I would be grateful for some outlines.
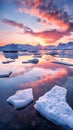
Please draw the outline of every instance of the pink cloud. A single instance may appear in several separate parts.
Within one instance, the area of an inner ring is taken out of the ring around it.
[[[53,43],[59,40],[63,37],[66,36],[70,36],[72,31],[73,31],[73,23],[69,23],[69,27],[66,31],[62,31],[54,30],[56,29],[49,31],[50,30],[46,30],[38,32],[34,32],[30,27],[26,26],[21,23],[18,23],[18,22],[6,19],[3,19],[2,22],[6,24],[10,24],[9,25],[23,29],[23,32],[18,34],[29,34],[35,37],[41,38],[43,41],[44,39],[44,41],[46,44]]]
[[[51,76],[47,75],[46,75],[42,78],[38,80],[35,82],[30,82],[30,86],[33,88],[38,88],[39,86],[46,87],[46,85],[49,85],[54,86],[54,85],[59,83],[65,81],[66,77],[67,79],[68,71],[66,69],[62,69],[61,71],[56,74]],[[29,83],[24,83],[26,84],[21,84],[20,86],[21,88],[28,87],[29,87]]]
[[[16,27],[23,29],[24,29],[25,32],[32,32],[31,28],[28,27],[23,25],[22,23],[18,23],[18,22],[6,19],[3,19],[2,22],[10,25]]]
[[[27,1],[28,0],[21,0],[23,1],[18,0],[14,0],[14,1],[18,6],[19,10],[25,13],[30,13],[32,15],[37,16],[37,18],[44,19],[45,21],[45,23],[46,25],[50,23],[54,23],[55,25],[59,26],[59,28],[63,30],[67,30],[69,27],[69,18],[70,18],[67,12],[65,11],[64,11],[58,7],[56,6],[56,2],[53,0],[33,0],[35,1],[31,0]]]

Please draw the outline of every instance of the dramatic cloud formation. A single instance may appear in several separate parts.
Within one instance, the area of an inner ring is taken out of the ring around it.
[[[35,1],[31,0],[27,1],[28,0],[21,0],[23,1],[18,0],[14,0],[14,2],[18,5],[19,9],[19,11],[26,13],[30,13],[32,15],[36,16],[41,19],[44,19],[45,20],[45,24],[49,24],[51,23],[57,25],[60,29],[65,30],[69,28],[69,24],[68,23],[70,18],[67,12],[62,9],[59,8],[61,7],[57,7],[56,2],[55,0],[33,0]]]
[[[61,40],[65,42],[70,41],[70,38],[69,38],[71,35],[71,39],[72,41],[73,29],[73,22],[72,17],[71,17],[73,13],[72,14],[72,9],[73,5],[72,4],[72,0],[68,1],[68,0],[34,0],[3,0],[2,4],[3,2],[4,4],[7,12],[7,8],[6,7],[8,2],[8,4],[10,3],[13,10],[10,11],[12,11],[10,16],[12,17],[4,19],[6,17],[3,17],[1,21],[4,25],[8,24],[17,28],[19,28],[19,30],[17,30],[18,32],[21,28],[22,30],[22,32],[20,32],[20,35],[26,37],[28,34],[31,43],[31,36],[33,39],[35,38],[37,42],[40,42],[42,44],[57,44],[62,41]],[[69,10],[69,8],[71,5],[71,10]],[[1,30],[1,32],[4,32],[4,30]],[[24,41],[27,39],[25,38],[23,41]],[[6,16],[8,16],[8,11],[7,14]],[[16,16],[17,14],[17,18],[16,20]],[[28,38],[27,41],[28,43]],[[37,40],[39,39],[39,41]],[[9,9],[9,6],[8,7]],[[11,20],[12,19],[14,20]]]
[[[69,23],[69,28],[65,31],[59,31],[55,29],[50,31],[46,30],[39,32],[35,32],[30,28],[26,26],[25,27],[22,23],[18,23],[18,22],[6,19],[3,19],[2,22],[13,26],[16,27],[23,29],[23,30],[25,34],[29,34],[35,37],[37,37],[41,38],[47,43],[51,43],[55,42],[61,38],[68,35],[68,37],[73,30],[73,23]]]

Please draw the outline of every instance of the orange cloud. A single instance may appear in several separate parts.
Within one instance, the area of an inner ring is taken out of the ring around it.
[[[9,1],[13,2],[17,5],[18,9],[20,12],[24,12],[25,14],[29,14],[35,16],[36,16],[37,20],[37,23],[38,21],[41,25],[43,23],[45,25],[45,29],[47,26],[47,30],[37,32],[33,31],[30,27],[27,26],[22,23],[17,22],[19,21],[13,21],[8,19],[4,19],[1,21],[5,24],[8,24],[15,27],[20,29],[21,31],[22,29],[22,33],[18,34],[21,36],[17,36],[16,40],[14,35],[13,37],[13,35],[14,31],[12,34],[12,39],[9,40],[9,42],[8,42],[8,38],[6,37],[2,38],[5,39],[3,43],[15,42],[25,43],[25,40],[28,44],[30,38],[31,43],[31,44],[35,44],[34,42],[38,43],[36,42],[38,42],[44,45],[44,44],[48,44],[52,43],[57,44],[61,41],[66,42],[70,39],[67,38],[67,36],[71,36],[71,32],[73,32],[73,22],[70,22],[70,17],[66,10],[61,9],[60,5],[57,4],[55,0],[12,0],[14,1],[10,0]],[[23,38],[27,35],[29,35],[29,38],[28,37],[27,42],[26,39],[27,38]],[[35,39],[33,43],[32,41],[31,41],[33,39]],[[4,34],[4,35],[8,35],[6,34],[8,33]],[[72,42],[72,38],[70,38],[71,40]],[[44,25],[43,28],[44,30]],[[3,42],[2,40],[1,43]],[[25,36],[23,36],[24,34]],[[22,38],[19,38],[20,37]],[[12,40],[13,39],[15,40]],[[23,42],[22,40],[23,39]]]
[[[49,31],[50,30],[46,30],[38,32],[34,32],[30,27],[26,26],[25,27],[22,23],[18,23],[18,22],[6,19],[3,19],[2,22],[6,24],[8,24],[12,26],[17,27],[23,30],[23,32],[21,33],[17,33],[20,35],[25,35],[23,34],[29,35],[29,34],[34,37],[36,37],[37,40],[34,40],[38,42],[38,41],[43,44],[46,43],[44,44],[48,44],[56,42],[65,36],[70,36],[72,31],[73,31],[73,23],[69,23],[70,26],[68,30],[64,31],[57,31],[56,29]],[[14,34],[12,33],[11,33],[12,35]]]
[[[47,0],[49,1],[45,0],[36,0],[32,1],[34,0],[29,0],[28,2],[25,0],[19,1],[21,0],[14,0],[14,2],[18,5],[19,9],[19,11],[26,13],[28,13],[32,15],[37,16],[37,18],[42,18],[40,19],[44,20],[46,25],[52,23],[50,24],[54,24],[58,26],[61,30],[65,30],[66,31],[69,27],[69,18],[70,18],[67,12],[65,11],[64,11],[56,6],[56,2],[53,0]]]
[[[58,40],[65,35],[67,34],[64,32],[60,32],[55,30],[49,31],[45,31],[47,30],[40,32],[35,33],[37,32],[31,32],[30,34],[36,37],[40,37],[42,39],[46,42],[48,41],[48,42],[52,43]]]

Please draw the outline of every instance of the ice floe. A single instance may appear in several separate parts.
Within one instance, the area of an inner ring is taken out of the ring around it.
[[[73,64],[65,62],[59,61],[54,61],[53,63],[66,65],[71,66],[73,66]]]
[[[6,60],[8,61],[3,61],[2,64],[7,64],[13,62],[15,62],[15,60]]]
[[[25,63],[31,63],[36,64],[40,61],[37,59],[32,59],[30,60],[21,62],[24,64]]]
[[[35,105],[34,106],[37,111],[46,118],[54,123],[64,126],[71,128],[73,128],[73,111],[71,107],[70,107],[66,101],[66,99],[67,89],[61,87],[56,85],[57,86],[55,86],[48,92],[43,96],[41,97],[37,100]]]
[[[33,95],[32,88],[28,88],[30,89],[21,90],[17,91],[14,95],[9,97],[7,100],[7,101],[13,105],[15,109],[19,109],[24,107],[30,103],[33,99]]]
[[[3,78],[8,77],[12,74],[11,70],[10,72],[6,72],[0,73],[0,78]]]
[[[58,53],[57,50],[52,50],[54,51],[49,52],[49,56],[50,55],[54,56],[59,54]]]

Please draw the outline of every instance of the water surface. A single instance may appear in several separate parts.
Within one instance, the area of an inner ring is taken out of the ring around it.
[[[67,97],[67,101],[73,109],[73,66],[68,66],[66,65],[53,63],[53,61],[61,61],[71,63],[73,63],[73,51],[69,51],[64,50],[66,51],[58,51],[58,55],[53,55],[55,56],[49,55],[49,51],[41,51],[37,53],[20,52],[16,53],[0,53],[0,73],[5,72],[12,71],[12,73],[10,77],[6,78],[0,78],[0,130],[45,130],[43,129],[50,130],[62,130],[67,129],[60,126],[54,124],[46,119],[37,112],[34,108],[35,101],[41,96],[51,89],[55,85],[59,85],[62,87],[68,88],[66,89],[68,90]],[[23,109],[19,110],[15,110],[12,106],[7,103],[6,100],[9,96],[13,95],[17,90],[22,89],[29,88],[31,87],[33,88],[34,100],[32,103]],[[22,64],[23,61],[25,61],[33,59],[33,58],[37,58],[39,61],[37,64],[29,63]],[[14,60],[14,62],[3,64],[3,61],[7,61]]]

